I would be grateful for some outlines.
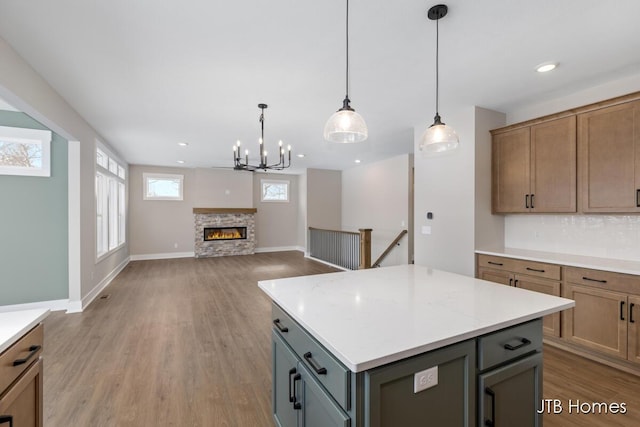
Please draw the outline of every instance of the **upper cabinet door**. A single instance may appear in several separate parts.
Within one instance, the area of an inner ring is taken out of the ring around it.
[[[569,213],[577,211],[576,192],[577,192],[576,175],[576,116],[571,116],[531,126],[531,187],[530,204],[531,212],[542,212],[547,213],[562,212]]]
[[[530,128],[526,127],[493,135],[492,150],[492,207],[494,213],[513,213],[529,211],[530,178]]]
[[[608,107],[578,115],[578,137],[582,212],[632,213],[640,211],[640,101],[636,101]]]

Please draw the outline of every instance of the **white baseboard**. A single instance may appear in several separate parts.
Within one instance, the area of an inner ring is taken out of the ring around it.
[[[351,270],[338,265],[336,265],[320,259],[312,257],[313,256],[308,255],[308,253],[305,253],[305,258],[307,258],[317,262],[322,263],[329,266],[345,271],[353,271]]]
[[[79,310],[72,312],[80,312],[84,310],[98,295],[103,290],[107,287],[116,276],[127,266],[130,261],[130,257],[128,257],[101,281],[86,295],[82,299],[81,305]],[[77,309],[77,306],[73,307]]]
[[[304,252],[305,248],[304,247],[296,246],[284,246],[282,247],[271,247],[257,248],[255,249],[255,253],[280,252],[285,251],[297,251]]]
[[[38,309],[48,309],[52,311],[61,311],[68,310],[70,302],[68,299],[60,299],[60,300],[38,301],[40,302],[27,303],[10,305],[0,306],[0,312],[8,312],[25,310]]]
[[[130,255],[130,261],[147,260],[166,259],[195,257],[195,252],[177,252],[175,253],[166,253],[148,254]]]

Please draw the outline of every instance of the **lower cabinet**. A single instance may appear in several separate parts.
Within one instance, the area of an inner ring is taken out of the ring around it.
[[[454,427],[497,426],[539,426],[540,417],[536,412],[536,404],[541,400],[542,362],[542,323],[541,319],[514,326],[364,371],[343,373],[346,367],[330,354],[298,324],[274,304],[272,322],[273,416],[277,427],[421,427],[425,426]]]
[[[42,352],[43,336],[43,326],[40,324],[27,333],[0,355],[0,426],[17,427],[43,427],[43,393],[42,360],[40,356]]]
[[[479,426],[504,426],[537,427],[542,425],[542,415],[537,412],[542,396],[542,353],[536,353],[528,357],[480,375],[478,381]]]
[[[274,420],[279,427],[293,427],[297,426],[314,427],[350,427],[350,417],[334,402],[329,394],[323,389],[279,335],[273,330],[272,335],[273,367],[273,408]]]

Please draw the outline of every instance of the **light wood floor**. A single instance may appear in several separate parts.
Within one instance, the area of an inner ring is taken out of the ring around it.
[[[330,267],[305,259],[299,251],[247,256],[200,259],[184,259],[131,262],[103,293],[109,295],[109,299],[97,299],[81,314],[53,313],[45,322],[44,418],[46,427],[159,426],[269,427],[274,426],[270,410],[271,395],[270,301],[256,285],[258,280],[330,272]],[[545,347],[544,398],[559,399],[567,406],[569,399],[593,402],[627,402],[628,414],[614,416],[562,414],[545,416],[545,427],[583,426],[640,426],[640,379],[552,348]]]

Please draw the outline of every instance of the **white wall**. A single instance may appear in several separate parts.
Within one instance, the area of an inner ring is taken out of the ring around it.
[[[406,154],[385,160],[355,167],[342,171],[342,229],[346,231],[357,231],[361,228],[372,228],[372,262],[376,260],[379,256],[403,229],[409,229],[409,170],[412,166],[410,156]],[[395,247],[381,264],[382,266],[406,264],[409,262],[409,239],[405,236],[400,242],[400,246]]]
[[[439,155],[428,157],[423,156],[418,147],[420,137],[429,124],[425,124],[415,127],[414,149],[415,157],[415,263],[443,270],[472,276],[474,272],[474,244],[475,210],[474,206],[475,178],[475,108],[470,106],[456,110],[448,110],[445,119],[446,123],[454,128],[459,135],[460,145],[456,150]],[[430,234],[423,234],[422,227],[431,227]],[[427,212],[433,212],[433,220],[426,219]]]
[[[253,206],[257,208],[256,221],[256,251],[265,251],[294,250],[303,249],[298,244],[298,219],[299,204],[298,177],[297,175],[266,173],[254,173],[254,193]],[[289,202],[261,202],[261,183],[262,179],[289,181]]]
[[[508,247],[610,258],[640,260],[640,217],[631,215],[509,215],[505,219],[505,236],[504,245]],[[569,96],[557,97],[541,104],[529,106],[507,113],[508,124],[519,122],[635,92],[640,90],[640,75],[630,77],[615,80],[608,83],[577,92]]]
[[[415,263],[470,276],[475,275],[475,249],[484,244],[500,244],[504,236],[504,218],[490,214],[491,158],[491,138],[488,130],[504,125],[504,114],[477,107],[468,107],[447,112],[446,122],[457,131],[460,141],[459,149],[443,154],[424,158],[418,147],[420,137],[429,124],[415,126],[415,133]],[[423,227],[430,227],[430,234],[423,234]],[[433,219],[427,219],[427,212],[433,212]]]

